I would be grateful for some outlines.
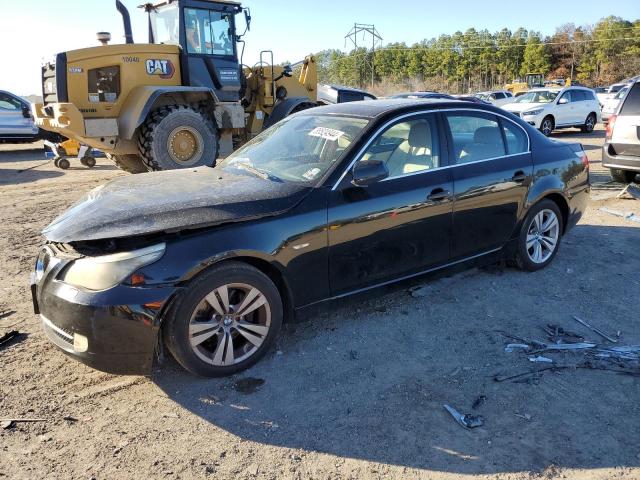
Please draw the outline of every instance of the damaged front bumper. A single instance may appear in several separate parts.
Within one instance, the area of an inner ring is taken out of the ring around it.
[[[120,285],[101,292],[84,291],[55,279],[65,266],[63,261],[50,268],[40,280],[33,273],[31,278],[34,309],[40,314],[44,331],[50,341],[68,355],[95,369],[114,374],[150,374],[158,341],[161,314],[175,290],[176,286],[157,286],[135,287]]]

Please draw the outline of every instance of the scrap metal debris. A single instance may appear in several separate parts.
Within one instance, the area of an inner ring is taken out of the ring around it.
[[[0,338],[0,348],[4,348],[10,344],[15,340],[19,339],[21,337],[21,333],[17,330],[13,330],[6,333],[1,337]]]
[[[600,207],[599,210],[606,213],[628,220],[640,223],[640,217],[632,212],[622,212],[604,207]]]
[[[14,427],[16,423],[23,423],[44,422],[48,420],[41,418],[0,418],[0,424],[3,429],[10,429]]]
[[[551,324],[547,324],[547,326],[542,328],[548,336],[549,340],[555,343],[580,343],[584,341],[584,337],[576,333],[566,330],[560,326]]]
[[[573,314],[573,318],[578,322],[604,338],[609,341],[613,343],[617,343],[619,341],[615,339],[614,339],[599,329],[589,324]]]
[[[469,429],[475,428],[484,425],[484,418],[481,416],[472,415],[468,414],[463,415],[454,408],[446,404],[445,403],[444,407],[456,421],[459,424],[464,428]]]
[[[472,409],[477,409],[486,401],[487,397],[485,395],[481,395],[476,398],[472,405]]]
[[[541,356],[537,356],[535,357],[529,357],[529,361],[531,362],[538,363],[553,363],[553,359],[547,357]]]
[[[639,188],[632,184],[628,184],[616,197],[617,198],[634,199],[640,199],[640,188]]]

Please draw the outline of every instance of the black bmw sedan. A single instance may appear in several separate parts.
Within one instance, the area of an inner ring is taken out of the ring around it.
[[[66,353],[95,368],[114,373],[148,373],[162,342],[185,369],[203,376],[229,375],[257,362],[273,344],[283,322],[304,314],[306,307],[469,260],[502,256],[527,272],[546,267],[558,252],[562,236],[579,220],[588,202],[588,161],[581,145],[552,142],[522,120],[491,106],[448,100],[390,100],[340,104],[312,109],[293,115],[267,130],[213,168],[166,171],[119,178],[92,191],[44,230],[46,241],[38,257],[32,279],[33,303],[49,339]]]

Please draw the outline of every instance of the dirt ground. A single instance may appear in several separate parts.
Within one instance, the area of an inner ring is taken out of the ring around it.
[[[640,345],[637,297],[640,290],[640,224],[597,210],[602,207],[640,215],[640,200],[615,199],[622,186],[612,183],[600,164],[601,128],[590,136],[567,130],[554,136],[559,140],[580,141],[588,148],[594,186],[590,208],[580,224],[566,236],[555,262],[542,272],[526,273],[506,268],[480,268],[419,280],[332,305],[332,309],[286,329],[276,349],[251,370],[231,378],[207,380],[188,375],[169,358],[149,377],[116,377],[95,371],[63,355],[44,338],[38,317],[33,314],[27,280],[41,242],[40,229],[91,188],[123,174],[102,158],[92,171],[75,163],[69,171],[58,170],[33,146],[0,145],[0,269],[0,334],[16,328],[26,335],[0,351],[0,418],[28,417],[45,420],[0,430],[0,477],[23,479],[48,478],[205,478],[330,479],[347,478],[501,479],[562,478],[577,479],[640,478],[640,378],[608,372],[582,369],[543,373],[537,382],[494,382],[496,373],[519,373],[534,367],[521,352],[506,353],[503,346],[510,341],[499,332],[543,340],[542,326],[553,322],[595,341],[603,340],[571,319],[575,314],[611,334],[621,331],[621,345]],[[469,431],[458,426],[443,408],[444,403],[484,417],[486,425]],[[425,284],[425,296],[416,299],[407,292],[410,286]],[[475,411],[471,404],[482,394],[487,400]]]

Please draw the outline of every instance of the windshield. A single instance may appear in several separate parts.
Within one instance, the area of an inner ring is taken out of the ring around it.
[[[558,95],[559,91],[543,90],[538,91],[534,91],[528,92],[518,97],[514,102],[517,103],[549,103],[553,102]]]
[[[179,13],[178,4],[169,4],[155,9],[150,12],[150,19],[154,42],[156,44],[172,44],[179,45]]]
[[[322,115],[304,115],[290,117],[278,123],[260,134],[220,163],[218,168],[242,172],[274,181],[286,181],[306,183],[316,183],[339,159],[369,122],[363,119]]]

